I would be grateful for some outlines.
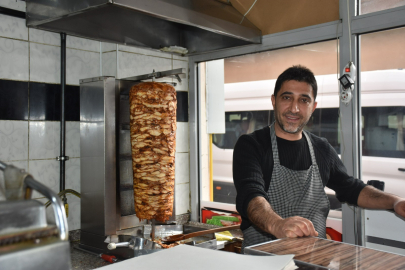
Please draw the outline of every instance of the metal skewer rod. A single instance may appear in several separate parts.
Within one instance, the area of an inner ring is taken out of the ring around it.
[[[155,230],[156,220],[154,219],[152,219],[152,229],[151,236],[153,242],[155,238]]]

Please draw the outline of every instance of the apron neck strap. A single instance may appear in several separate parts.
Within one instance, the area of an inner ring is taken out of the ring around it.
[[[307,132],[303,130],[303,133],[308,143],[310,153],[311,157],[312,165],[315,165],[316,164],[316,160],[314,152],[312,143]]]
[[[273,155],[273,159],[275,164],[277,163],[278,164],[280,163],[276,137],[275,128],[275,122],[273,122],[270,126],[270,133],[272,148]],[[307,132],[303,130],[302,134],[303,133],[308,143],[310,153],[312,164],[313,165],[317,164],[316,163],[316,160],[313,148],[312,143]]]
[[[275,126],[274,128],[275,122],[272,123],[270,127],[270,133],[272,148],[274,164],[280,164],[278,150],[276,137],[275,130]]]

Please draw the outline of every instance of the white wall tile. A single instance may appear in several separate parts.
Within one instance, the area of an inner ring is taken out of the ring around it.
[[[173,60],[173,69],[184,68],[186,69],[186,74],[182,74],[178,76],[183,80],[179,83],[177,79],[172,80],[178,84],[174,88],[178,91],[188,91],[188,62],[176,60]]]
[[[177,153],[184,152],[189,152],[189,123],[187,122],[177,122],[176,139],[176,151]]]
[[[27,40],[28,38],[28,29],[25,24],[25,19],[18,18],[10,16],[0,14],[0,36],[5,37],[17,39]]]
[[[28,160],[28,121],[0,121],[0,160],[5,162],[13,160]]]
[[[153,56],[167,58],[172,59],[172,54],[170,53],[162,52],[158,50],[142,48],[138,47],[128,46],[122,45],[118,45],[118,49],[119,51],[136,53],[139,54],[150,56]]]
[[[61,38],[60,34],[48,31],[41,30],[33,28],[29,28],[29,40],[32,42],[44,44],[49,45],[59,46],[60,48],[61,42]],[[98,41],[83,38],[67,35],[66,38],[66,46],[67,48],[83,50],[91,51],[100,53],[100,42]],[[24,22],[25,24],[25,19]]]
[[[23,170],[28,171],[28,161],[26,160],[24,161],[18,161],[4,162],[8,165],[12,165],[20,169],[25,169]],[[0,201],[2,201],[6,200],[5,195],[5,190],[4,173],[2,172],[0,172]],[[5,161],[3,160],[2,160],[3,162]]]
[[[30,81],[49,83],[60,83],[60,47],[45,45],[41,44],[31,43],[30,46]]]
[[[26,5],[25,1],[9,0],[0,0],[0,6],[8,8],[25,12],[26,10]]]
[[[118,78],[122,78],[145,74],[153,72],[153,68],[156,71],[163,71],[172,69],[172,60],[163,58],[136,54],[132,53],[120,52],[118,54]]]
[[[175,156],[175,181],[176,185],[179,184],[189,183],[190,178],[189,163],[189,153],[176,153]]]
[[[80,122],[66,122],[66,155],[70,158],[76,158],[80,157]]]
[[[65,165],[66,170],[65,187],[67,189],[72,189],[80,193],[81,189],[80,188],[80,158],[68,158],[70,159],[66,161]]]
[[[117,47],[117,44],[104,42],[101,42],[101,52],[107,52],[116,51]]]
[[[30,121],[29,126],[29,159],[43,159],[56,158],[60,153],[60,148],[59,144],[60,138],[60,122],[40,121]]]
[[[54,191],[54,192],[59,193],[59,185],[60,180],[59,171],[60,166],[58,161],[54,160],[29,160],[29,172],[34,178],[36,180],[43,184]],[[36,198],[45,197],[38,193],[39,192],[34,192],[32,197]]]
[[[44,44],[58,46],[60,46],[61,42],[60,41],[60,34],[48,31],[41,30],[33,28],[29,28],[29,41]]]
[[[188,212],[190,209],[190,190],[188,182],[187,184],[176,184],[175,187],[175,201],[176,211],[176,215],[184,214]]]
[[[0,68],[0,79],[19,80],[26,81],[29,79],[28,58],[28,42],[15,40],[4,38],[0,38],[0,57],[1,61]]]
[[[110,52],[102,53],[102,75],[105,76],[116,76],[117,74],[117,55],[116,51],[114,51]]]
[[[67,76],[66,80],[67,84],[72,85],[78,85],[80,84],[79,80],[89,78],[100,76],[100,54],[95,52],[91,52],[78,50],[74,49],[66,49],[66,72]]]
[[[100,42],[95,40],[88,39],[72,36],[68,35],[66,38],[66,46],[69,48],[91,51],[100,53]]]

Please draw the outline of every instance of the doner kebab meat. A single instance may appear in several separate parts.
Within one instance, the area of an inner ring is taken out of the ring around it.
[[[130,127],[132,151],[133,180],[134,188],[135,211],[138,218],[147,220],[154,219],[163,222],[167,220],[172,216],[174,188],[175,170],[176,127],[176,114],[177,102],[175,89],[170,85],[162,83],[150,82],[145,82],[132,87],[129,94],[130,104]]]

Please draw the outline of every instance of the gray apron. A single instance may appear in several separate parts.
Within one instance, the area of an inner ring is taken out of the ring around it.
[[[307,133],[302,131],[308,143],[312,164],[308,170],[292,170],[280,165],[276,136],[273,123],[270,127],[270,132],[274,162],[274,166],[268,192],[269,202],[275,212],[283,218],[295,216],[303,217],[311,221],[319,234],[318,237],[322,238],[326,238],[326,221],[330,208],[330,204],[327,195],[326,195],[313,149],[312,143]],[[242,252],[245,247],[277,239],[274,236],[261,230],[256,226],[252,224],[249,228],[243,230],[244,240],[242,247]]]

